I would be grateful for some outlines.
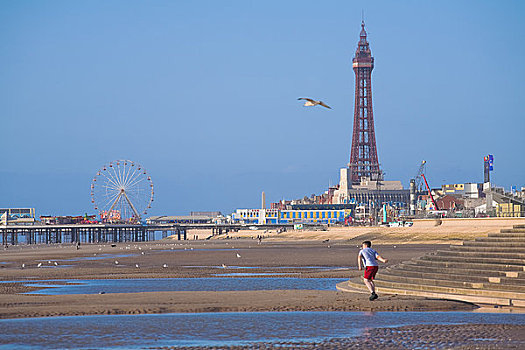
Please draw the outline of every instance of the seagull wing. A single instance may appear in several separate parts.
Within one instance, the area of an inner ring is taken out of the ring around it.
[[[315,102],[313,99],[309,98],[298,98],[298,100],[306,100],[311,102]]]
[[[321,101],[320,101],[319,105],[320,103],[320,105],[329,109],[333,109],[332,108]]]

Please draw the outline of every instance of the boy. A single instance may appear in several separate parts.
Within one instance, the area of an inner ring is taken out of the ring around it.
[[[364,283],[367,287],[371,293],[369,300],[372,301],[378,298],[378,296],[375,292],[375,285],[373,280],[378,270],[378,260],[384,263],[388,262],[388,260],[380,256],[375,250],[371,248],[371,241],[364,241],[362,244],[362,248],[359,252],[358,257],[358,264],[359,270],[362,270],[362,261],[363,259],[365,268],[364,277]]]

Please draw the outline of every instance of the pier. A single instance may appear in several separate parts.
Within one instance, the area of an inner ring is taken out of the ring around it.
[[[162,238],[172,235],[177,235],[177,240],[186,240],[188,231],[192,229],[209,229],[211,236],[223,234],[253,227],[260,229],[268,229],[289,228],[294,226],[289,224],[273,224],[257,225],[235,224],[168,224],[148,225],[126,224],[108,224],[100,223],[94,224],[34,225],[6,225],[0,226],[0,242],[3,246],[22,244],[46,244],[69,243],[132,242],[142,242],[155,240],[155,232],[162,232]]]

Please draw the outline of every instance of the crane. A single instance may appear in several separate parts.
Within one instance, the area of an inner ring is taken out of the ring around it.
[[[415,176],[416,182],[416,189],[417,193],[421,192],[423,190],[422,187],[423,181],[424,183],[426,188],[433,205],[436,210],[440,210],[436,202],[435,201],[431,191],[424,173],[425,173],[425,168],[426,162],[427,161],[423,160],[418,170],[416,177]]]

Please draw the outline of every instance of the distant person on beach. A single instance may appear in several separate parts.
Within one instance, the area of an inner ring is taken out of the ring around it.
[[[375,250],[371,248],[371,241],[364,241],[362,244],[362,248],[359,252],[358,257],[358,264],[359,270],[363,270],[363,262],[365,267],[364,276],[364,283],[367,287],[371,294],[368,300],[372,301],[378,298],[378,296],[375,292],[375,288],[374,279],[378,270],[378,260],[384,263],[388,262],[388,260],[380,256]]]

